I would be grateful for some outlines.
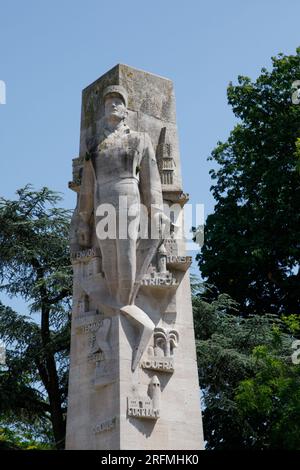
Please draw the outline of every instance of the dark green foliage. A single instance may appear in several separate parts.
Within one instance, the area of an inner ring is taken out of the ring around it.
[[[205,228],[205,239],[202,251],[198,256],[199,266],[203,276],[209,283],[215,285],[217,293],[227,293],[234,299],[240,303],[245,314],[252,313],[299,314],[300,296],[299,282],[300,278],[299,260],[300,256],[300,189],[299,166],[300,105],[293,105],[291,99],[293,82],[300,77],[300,48],[295,55],[287,56],[280,54],[272,59],[274,68],[269,72],[264,69],[258,79],[254,83],[248,77],[239,76],[237,86],[229,85],[228,90],[228,101],[239,120],[226,143],[219,142],[210,159],[218,164],[216,168],[210,172],[214,183],[211,189],[216,201],[215,212],[208,216]]]
[[[203,395],[204,407],[203,416],[205,437],[208,449],[224,450],[243,449],[300,449],[300,366],[291,362],[293,336],[285,323],[275,315],[256,315],[245,317],[240,312],[236,303],[226,294],[221,294],[213,302],[205,300],[205,294],[201,293],[193,297],[194,312],[199,370],[199,377]],[[204,291],[209,293],[210,289],[206,287]]]
[[[7,347],[6,360],[8,369],[0,372],[0,422],[2,426],[10,424],[10,431],[19,430],[29,426],[40,432],[40,438],[48,442],[55,442],[56,448],[63,448],[64,444],[70,326],[71,268],[69,258],[68,238],[70,214],[65,210],[55,207],[61,198],[47,188],[35,192],[28,186],[17,192],[17,200],[11,201],[0,197],[0,273],[1,289],[11,297],[20,296],[28,303],[32,318],[15,312],[10,308],[0,304],[0,337]]]

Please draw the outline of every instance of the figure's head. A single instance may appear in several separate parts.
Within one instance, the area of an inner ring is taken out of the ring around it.
[[[121,121],[125,119],[127,115],[127,95],[126,91],[122,86],[118,85],[114,85],[106,88],[103,93],[104,106],[105,110],[105,117],[108,121],[116,123]]]

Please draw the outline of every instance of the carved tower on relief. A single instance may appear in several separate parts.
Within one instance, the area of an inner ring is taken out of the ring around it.
[[[72,218],[70,240],[73,271],[73,301],[69,390],[66,445],[68,449],[203,449],[203,440],[189,276],[190,257],[186,256],[183,232],[183,206],[188,199],[182,189],[173,85],[170,80],[123,65],[118,65],[83,90],[79,157],[73,160],[73,179],[68,186],[77,193],[77,204]]]

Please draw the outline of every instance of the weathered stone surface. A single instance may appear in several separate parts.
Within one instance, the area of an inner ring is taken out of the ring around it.
[[[203,440],[189,276],[190,258],[186,256],[184,238],[177,239],[175,232],[182,233],[183,218],[178,228],[172,225],[171,233],[162,235],[163,217],[168,221],[173,218],[166,208],[175,202],[180,215],[187,198],[182,189],[173,85],[170,80],[119,64],[82,91],[82,105],[80,149],[79,157],[73,160],[73,180],[68,186],[78,193],[78,203],[72,220],[71,245],[74,278],[68,413],[67,422],[67,449],[203,449]],[[131,222],[134,234],[141,224],[142,213],[140,208],[133,214],[121,205],[119,196],[126,196],[131,203],[143,202],[148,211],[151,205],[156,205],[154,217],[161,231],[158,239],[124,238],[119,223],[122,217]],[[108,202],[116,209],[117,225],[116,239],[100,239],[99,230],[105,214],[99,215],[99,206]]]

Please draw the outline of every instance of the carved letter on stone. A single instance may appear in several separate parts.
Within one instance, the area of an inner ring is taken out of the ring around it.
[[[154,335],[154,355],[159,354],[159,346],[163,349],[165,357],[173,356],[174,350],[178,345],[179,336],[177,331],[175,330],[160,328],[156,328]]]
[[[116,422],[116,417],[113,418],[99,423],[98,423],[93,427],[93,431],[96,435],[105,431],[109,431],[115,428]]]
[[[95,332],[91,339],[91,353],[89,356],[90,360],[93,356],[96,363],[94,385],[100,387],[104,386],[112,382],[116,379],[116,373],[112,359],[112,352],[111,347],[109,341],[109,334],[111,327],[112,322],[111,318],[106,318],[102,320],[102,324]]]
[[[160,383],[158,377],[154,376],[151,380],[148,389],[148,397],[139,396],[139,395],[127,398],[127,412],[128,416],[143,419],[158,419],[160,415],[160,398],[161,394]]]
[[[91,352],[93,354],[99,352],[99,351],[103,353],[104,355],[105,360],[110,360],[111,350],[108,340],[108,334],[110,329],[111,323],[111,319],[109,318],[105,318],[104,320],[103,318],[101,325],[96,331],[95,335],[95,339]]]

